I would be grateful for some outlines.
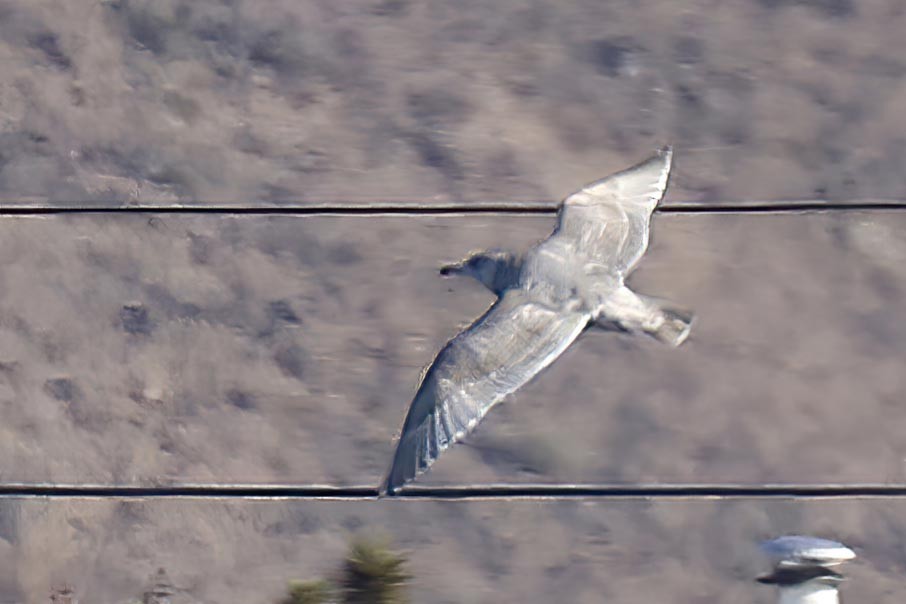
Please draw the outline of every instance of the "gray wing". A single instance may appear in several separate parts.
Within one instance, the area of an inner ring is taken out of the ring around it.
[[[671,165],[672,151],[670,147],[664,147],[653,157],[633,167],[590,184],[565,199],[560,209],[558,226],[552,237],[569,241],[579,255],[587,261],[605,265],[625,273],[631,270],[645,252],[648,245],[650,216],[665,192]]]
[[[587,313],[554,309],[533,301],[526,290],[510,290],[469,328],[450,341],[440,352],[424,376],[407,415],[391,468],[381,489],[381,493],[391,493],[429,468],[442,452],[469,433],[494,405],[519,388],[552,362],[571,344],[587,325],[590,317]]]

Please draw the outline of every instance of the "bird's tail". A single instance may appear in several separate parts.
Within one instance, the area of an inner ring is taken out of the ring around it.
[[[655,329],[649,332],[653,337],[666,344],[676,347],[683,343],[689,335],[694,319],[693,313],[685,310],[667,307],[662,307],[663,322]]]

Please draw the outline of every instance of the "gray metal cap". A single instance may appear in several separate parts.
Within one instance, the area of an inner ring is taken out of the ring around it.
[[[856,557],[855,552],[840,542],[808,536],[789,535],[762,542],[760,545],[763,552],[771,558],[772,564],[779,567],[788,566],[818,566],[825,567],[837,565],[850,560]]]

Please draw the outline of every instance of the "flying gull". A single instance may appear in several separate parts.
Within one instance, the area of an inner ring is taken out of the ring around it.
[[[855,558],[855,553],[849,548],[839,542],[813,537],[796,535],[779,537],[761,544],[762,551],[769,556],[774,566],[772,573],[757,579],[761,583],[772,584],[778,587],[778,604],[840,604],[838,588],[844,577],[830,568]]]
[[[443,348],[423,376],[404,423],[392,464],[379,492],[390,495],[430,467],[442,452],[465,437],[494,405],[518,389],[555,360],[588,327],[648,334],[674,347],[685,341],[692,323],[692,314],[634,292],[623,283],[648,248],[650,216],[665,193],[673,151],[667,146],[651,158],[628,169],[592,183],[567,197],[561,204],[554,233],[521,256],[500,250],[474,254],[459,264],[442,267],[441,275],[468,275],[480,281],[498,297],[489,310]]]

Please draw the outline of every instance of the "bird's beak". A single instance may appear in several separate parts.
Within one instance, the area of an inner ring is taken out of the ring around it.
[[[441,276],[453,276],[459,274],[463,271],[463,267],[462,263],[456,263],[442,266],[439,271]]]

